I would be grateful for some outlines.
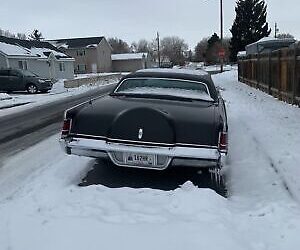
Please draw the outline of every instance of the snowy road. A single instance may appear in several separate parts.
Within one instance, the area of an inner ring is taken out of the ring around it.
[[[227,103],[230,132],[230,158],[225,167],[228,177],[230,196],[227,200],[208,189],[197,188],[197,177],[185,176],[172,183],[173,173],[167,174],[162,178],[149,173],[146,179],[143,171],[126,170],[119,172],[93,160],[74,156],[65,156],[59,147],[56,135],[24,151],[4,162],[4,166],[0,170],[0,249],[11,249],[15,250],[32,249],[60,250],[71,249],[152,249],[174,249],[271,250],[298,250],[300,243],[300,215],[299,196],[300,157],[298,151],[300,143],[300,109],[278,101],[237,81],[235,71],[214,76],[218,86],[223,88],[223,95]],[[90,170],[105,175],[102,185],[93,185],[86,187],[77,186]],[[182,186],[174,190],[155,185],[162,181]],[[137,188],[144,184],[146,188]],[[113,178],[117,172],[118,178]]]
[[[46,103],[4,116],[0,116],[0,159],[14,154],[19,151],[32,145],[58,132],[62,123],[63,114],[66,109],[100,95],[111,91],[115,85],[111,84],[109,85],[103,86],[72,96],[66,97],[62,99]]]

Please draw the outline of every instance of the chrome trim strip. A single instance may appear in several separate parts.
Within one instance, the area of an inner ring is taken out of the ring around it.
[[[209,148],[180,147],[179,146],[171,147],[152,147],[136,145],[130,145],[126,144],[116,143],[107,142],[103,140],[83,139],[75,139],[71,141],[65,141],[65,147],[72,149],[80,149],[90,151],[103,151],[108,153],[111,152],[130,152],[135,153],[154,154],[167,156],[172,158],[175,157],[188,158],[203,159],[207,159],[216,161],[220,159],[221,155],[219,151],[220,150]]]
[[[86,104],[97,99],[107,95],[107,93],[105,94],[103,94],[99,96],[92,98],[87,101],[83,102],[71,107],[71,108],[66,109],[64,113],[64,119],[66,119],[66,116],[67,112],[71,111],[71,110]]]
[[[175,147],[175,146],[192,147],[206,148],[213,149],[218,149],[218,146],[203,145],[197,144],[178,143],[172,144],[164,143],[160,143],[141,141],[126,140],[120,139],[116,139],[103,136],[97,136],[82,134],[76,134],[72,133],[68,136],[73,137],[77,138],[75,137],[77,136],[86,137],[88,138],[82,138],[85,139],[93,138],[97,139],[101,139],[105,140],[109,142],[116,142],[131,143],[135,143],[139,145],[143,146],[143,145],[156,147],[158,146]]]
[[[177,81],[190,82],[204,85],[206,89],[209,96],[213,99],[211,96],[209,89],[206,83],[199,81],[189,80],[173,78],[153,77],[135,77],[133,78],[126,78],[121,81],[118,85],[113,92],[113,93],[117,93],[118,89],[121,87],[122,83],[128,80],[132,79],[136,80],[143,79],[151,79],[166,80]],[[200,98],[199,100],[201,100]]]

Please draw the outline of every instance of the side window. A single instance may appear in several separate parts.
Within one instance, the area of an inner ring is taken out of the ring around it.
[[[77,66],[77,70],[80,72],[85,72],[86,70],[86,65],[84,64],[80,64]]]
[[[28,69],[27,61],[21,60],[19,62],[18,60],[18,65],[19,69],[26,70]]]
[[[85,50],[77,50],[77,56],[85,56]]]
[[[64,62],[60,62],[59,65],[59,70],[62,72],[66,71],[65,70],[65,63]]]
[[[23,61],[18,61],[18,65],[19,69],[23,69]]]

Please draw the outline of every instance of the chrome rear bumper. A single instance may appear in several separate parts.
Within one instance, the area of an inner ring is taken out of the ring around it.
[[[100,140],[80,138],[65,139],[60,141],[62,146],[67,154],[71,154],[97,158],[110,158],[114,164],[121,166],[141,168],[147,168],[163,170],[170,166],[181,166],[202,167],[206,168],[216,166],[219,162],[221,158],[221,154],[216,147],[199,147],[177,146],[171,147],[149,146],[133,145],[117,143],[107,142],[104,140]],[[129,153],[142,154],[157,155],[166,159],[164,163],[159,167],[147,166],[137,166],[127,165],[117,159],[116,154],[119,153]]]

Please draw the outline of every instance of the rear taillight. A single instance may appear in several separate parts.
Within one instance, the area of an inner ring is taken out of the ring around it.
[[[65,119],[63,123],[63,126],[61,134],[61,138],[63,139],[67,137],[69,135],[71,127],[71,119]]]
[[[226,132],[220,132],[219,137],[219,146],[218,144],[219,150],[223,153],[227,153],[228,149],[228,133]]]

